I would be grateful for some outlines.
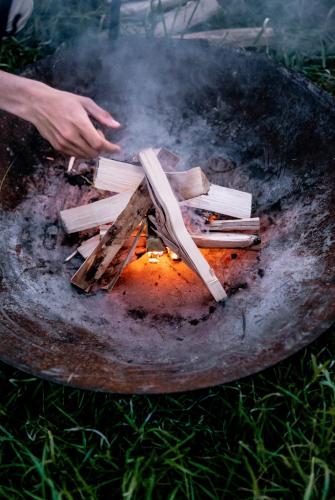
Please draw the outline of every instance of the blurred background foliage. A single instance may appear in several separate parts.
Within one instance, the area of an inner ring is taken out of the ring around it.
[[[219,0],[221,11],[213,20],[195,29],[211,29],[256,26],[261,26],[266,18],[270,19],[269,25],[275,29],[275,39],[272,47],[268,50],[269,54],[288,66],[303,72],[329,90],[334,91],[335,49],[335,0]],[[108,31],[111,23],[111,1],[104,0],[35,0],[34,14],[25,29],[16,37],[4,41],[0,49],[0,67],[9,70],[16,70],[70,43],[72,39],[83,35],[87,30],[101,32]],[[152,7],[152,13],[138,23],[121,20],[121,35],[129,35],[140,31],[146,36],[151,36],[153,26],[159,17],[157,10],[157,1],[148,0],[148,12]]]

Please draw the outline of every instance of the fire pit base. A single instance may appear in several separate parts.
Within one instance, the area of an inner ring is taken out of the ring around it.
[[[172,149],[185,159],[185,166],[201,165],[211,182],[254,193],[255,210],[262,220],[262,248],[260,252],[240,250],[206,251],[206,257],[225,286],[229,297],[224,306],[215,303],[199,279],[185,265],[163,257],[159,264],[150,264],[145,256],[128,267],[112,293],[83,294],[69,285],[69,279],[80,260],[63,263],[76,245],[76,237],[66,237],[59,223],[59,210],[88,202],[95,194],[83,179],[69,179],[62,158],[46,159],[54,154],[30,126],[4,114],[0,116],[2,143],[0,147],[0,357],[6,362],[26,371],[58,382],[89,389],[127,393],[175,392],[219,384],[256,372],[290,355],[313,340],[330,326],[335,318],[334,246],[333,233],[334,215],[335,155],[334,108],[332,99],[301,77],[291,73],[262,56],[190,42],[128,40],[109,47],[105,41],[96,38],[93,43],[79,44],[37,64],[26,73],[63,89],[88,94],[111,110],[125,126],[118,138],[127,157],[150,145]]]

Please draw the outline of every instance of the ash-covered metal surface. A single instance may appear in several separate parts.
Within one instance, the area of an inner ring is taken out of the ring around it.
[[[87,202],[97,194],[87,184],[74,185],[69,182],[63,159],[46,160],[53,153],[30,126],[4,114],[0,116],[1,143],[0,148],[0,357],[5,361],[31,373],[60,382],[97,390],[144,393],[180,391],[214,385],[256,372],[290,355],[313,340],[330,326],[335,318],[334,240],[335,114],[333,100],[302,78],[283,69],[262,56],[188,42],[129,40],[110,47],[105,41],[79,41],[77,46],[39,63],[26,73],[61,88],[89,95],[109,109],[125,126],[118,136],[125,158],[148,146],[168,147],[185,159],[182,168],[201,164],[211,182],[254,193],[254,210],[262,217],[262,251],[205,251],[206,255],[230,295],[224,306],[215,304],[197,276],[182,263],[175,263],[164,257],[159,265],[149,264],[146,256],[130,265],[111,294],[102,292],[86,295],[70,286],[69,280],[80,261],[63,262],[75,246],[77,237],[66,238],[59,221],[59,210]]]

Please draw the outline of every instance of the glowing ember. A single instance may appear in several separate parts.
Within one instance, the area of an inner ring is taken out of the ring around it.
[[[178,254],[173,251],[169,248],[167,246],[168,255],[170,259],[174,261],[178,261],[181,260]]]
[[[150,251],[152,252],[148,252],[148,259],[149,263],[155,263],[155,264],[159,263],[161,255],[162,257],[164,253],[165,252],[159,251]]]

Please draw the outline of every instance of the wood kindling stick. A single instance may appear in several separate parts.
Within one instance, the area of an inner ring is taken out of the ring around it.
[[[180,205],[214,212],[232,217],[241,218],[250,218],[251,214],[252,199],[252,195],[249,193],[212,184],[207,195],[203,195],[190,199],[181,202]]]
[[[112,223],[126,207],[133,193],[131,192],[124,192],[86,205],[85,205],[64,210],[60,212],[61,220],[65,230],[69,234],[93,228],[106,223]]]
[[[160,162],[162,167],[165,172],[174,172],[178,164],[180,163],[181,159],[177,154],[165,148],[153,148]],[[134,163],[138,164],[140,163],[138,154],[133,155],[129,161],[132,165]]]
[[[199,248],[239,248],[258,247],[261,241],[258,235],[251,234],[227,233],[212,232],[210,233],[190,233],[193,240]],[[87,258],[96,248],[100,241],[100,236],[98,235],[84,241],[77,251],[82,257]],[[155,235],[155,239],[151,242],[147,240],[147,251],[165,251],[166,248],[157,232],[152,229]],[[125,244],[124,246],[130,248],[134,242],[135,236],[131,236]],[[160,246],[156,245],[156,240],[160,241]],[[153,224],[151,219],[150,223],[152,228]],[[144,242],[143,240],[142,245],[143,247]],[[174,252],[178,254],[178,251]]]
[[[214,233],[191,233],[191,237],[198,247],[203,248],[244,248],[251,247],[255,245],[259,245],[261,241],[259,235],[254,235],[235,233]]]
[[[69,161],[67,169],[67,173],[70,173],[72,171],[76,158],[77,157],[71,156]]]
[[[221,284],[217,278],[214,272],[193,241],[185,226],[179,206],[170,184],[163,170],[155,153],[152,149],[146,149],[139,154],[140,160],[146,175],[152,197],[156,210],[156,218],[163,240],[167,246],[177,253],[189,265],[195,270],[202,279],[212,294],[216,301],[220,301],[226,298],[226,294]]]
[[[94,186],[98,189],[106,190],[117,193],[128,191],[134,191],[145,177],[143,168],[139,166],[104,158],[100,158],[94,181]],[[180,200],[185,200],[196,197],[200,195],[208,193],[210,189],[210,183],[200,167],[195,167],[188,170],[180,172],[168,172],[167,175],[173,189]]]
[[[152,203],[145,180],[144,179],[130,198],[128,203],[107,232],[91,255],[85,261],[73,277],[71,281],[74,285],[88,292],[96,281],[102,277],[111,263],[123,246],[125,242],[130,236],[135,229],[147,215],[148,211],[152,207]]]
[[[98,245],[100,243],[101,239],[100,235],[96,235],[82,242],[80,246],[78,247],[77,252],[85,259],[91,255]]]
[[[237,231],[248,231],[256,233],[260,231],[260,219],[257,217],[253,218],[249,218],[230,220],[214,220],[207,223],[205,227],[210,231],[219,231],[223,232],[228,231],[226,232]]]

